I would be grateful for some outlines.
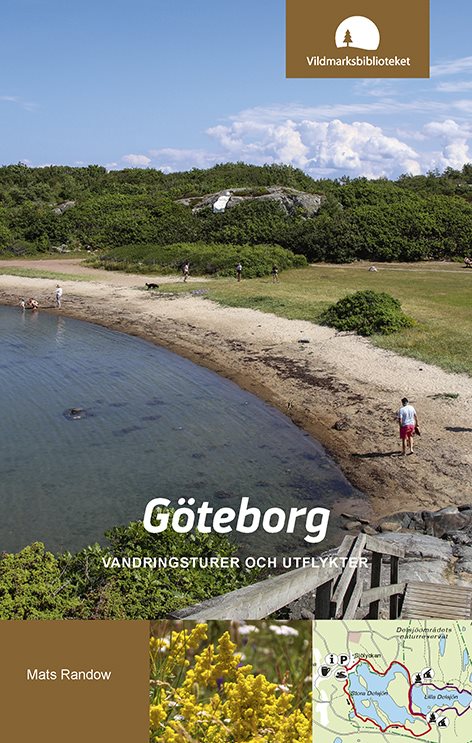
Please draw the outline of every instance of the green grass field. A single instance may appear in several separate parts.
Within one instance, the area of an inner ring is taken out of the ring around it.
[[[472,270],[463,269],[459,264],[416,264],[380,265],[377,273],[367,271],[368,266],[356,264],[339,266],[318,265],[281,273],[279,284],[273,284],[271,278],[246,280],[238,284],[235,280],[221,279],[199,286],[208,290],[208,297],[226,306],[249,307],[292,319],[301,319],[315,322],[326,307],[347,294],[362,289],[384,291],[399,299],[403,308],[417,323],[415,327],[389,336],[374,336],[371,341],[378,346],[434,364],[451,371],[472,373]],[[196,289],[196,280],[184,287],[180,285],[179,290]]]

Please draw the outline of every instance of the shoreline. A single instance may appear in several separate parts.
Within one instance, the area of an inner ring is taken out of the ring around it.
[[[55,279],[33,279],[0,274],[0,304],[16,306],[19,295],[33,295],[40,301],[40,310],[69,316],[137,336],[166,348],[229,379],[277,408],[320,443],[340,467],[347,479],[366,496],[350,500],[349,510],[371,521],[402,510],[433,510],[449,505],[458,505],[472,500],[472,486],[468,472],[472,462],[471,445],[472,379],[376,348],[363,338],[340,334],[305,321],[288,320],[254,310],[223,307],[209,300],[189,295],[165,295],[143,291],[146,276],[120,274],[117,280],[107,272],[97,272],[97,279],[62,282],[64,293],[62,311],[51,306]],[[401,457],[395,414],[401,397],[407,394],[418,410],[423,436],[415,441],[417,450],[413,457]],[[171,277],[151,277],[170,289]],[[456,392],[458,399],[433,397]],[[347,509],[345,498],[340,507]],[[96,272],[87,268],[82,273]]]

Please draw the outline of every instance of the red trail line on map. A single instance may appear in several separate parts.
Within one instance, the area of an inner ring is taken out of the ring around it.
[[[353,709],[355,715],[364,722],[369,722],[375,725],[383,733],[392,728],[403,729],[414,737],[419,738],[431,732],[432,728],[431,724],[427,723],[429,728],[422,733],[417,734],[407,727],[398,723],[394,723],[387,726],[383,727],[369,717],[365,718],[358,714],[355,704],[347,689],[349,685],[349,679],[347,679],[343,689],[348,697]],[[409,711],[412,716],[420,719],[426,723],[426,717],[420,713],[415,713],[411,707],[411,698],[410,691],[413,685],[409,671],[403,664],[398,661],[392,661],[386,671],[383,673],[377,670],[369,660],[361,658],[352,666],[346,669],[348,672],[353,670],[359,663],[363,662],[368,664],[377,675],[382,676],[386,676],[393,666],[397,665],[404,669],[407,675],[410,686],[408,701]]]

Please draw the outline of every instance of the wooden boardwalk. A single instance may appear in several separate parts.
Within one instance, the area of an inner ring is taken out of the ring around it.
[[[335,564],[329,567],[318,565],[296,569],[173,613],[172,618],[201,620],[214,619],[262,619],[285,607],[303,596],[308,599],[309,613],[316,619],[343,619],[348,620],[356,618],[376,619],[387,616],[391,619],[472,619],[472,588],[416,582],[402,582],[399,578],[399,562],[405,555],[404,548],[375,537],[360,534],[356,537],[346,535],[335,556],[341,560],[346,560],[345,564]],[[359,561],[366,553],[370,555],[369,569],[360,570]]]
[[[416,582],[408,582],[406,588],[401,613],[401,619],[426,619],[430,618],[445,619],[459,619],[472,617],[472,588]]]

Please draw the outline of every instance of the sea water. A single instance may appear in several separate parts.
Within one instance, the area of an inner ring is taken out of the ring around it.
[[[244,496],[260,508],[329,507],[358,494],[318,444],[280,412],[220,376],[162,348],[139,339],[67,317],[0,306],[0,550],[15,551],[34,541],[43,541],[50,550],[75,550],[95,541],[104,541],[103,532],[113,526],[142,519],[146,505],[152,498],[194,498],[196,504],[206,501],[218,508],[238,506]],[[301,533],[236,535],[241,551],[249,554],[312,553]],[[334,516],[324,543],[317,550],[341,541]]]

